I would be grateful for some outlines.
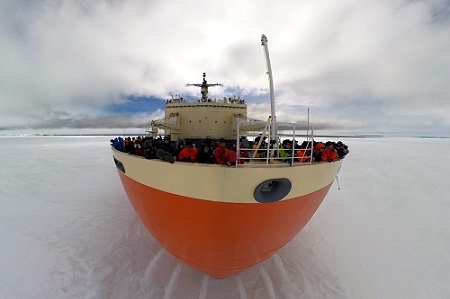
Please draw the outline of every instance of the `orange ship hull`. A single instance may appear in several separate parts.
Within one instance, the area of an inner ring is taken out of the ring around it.
[[[124,142],[119,138],[113,141],[113,157],[124,187],[133,206],[144,225],[164,248],[186,264],[215,278],[224,278],[240,272],[269,258],[296,236],[311,218],[325,197],[341,166],[343,160],[335,159],[330,163],[324,162],[313,163],[313,128],[309,125],[276,122],[274,108],[273,84],[267,45],[267,38],[263,35],[260,40],[265,49],[270,84],[271,114],[267,122],[247,118],[247,104],[238,97],[211,100],[208,96],[208,88],[219,84],[207,84],[205,72],[202,83],[186,85],[201,87],[201,99],[190,102],[177,96],[167,101],[164,119],[154,120],[150,123],[152,136],[144,141],[137,139],[134,147],[142,143],[148,148],[149,158],[126,154]],[[226,160],[216,158],[219,164],[187,163],[170,159],[170,153],[161,152],[162,141],[156,139],[159,130],[164,130],[166,136],[179,143],[195,140],[202,143],[211,138],[217,138],[221,147],[227,146],[225,139],[229,139],[236,147],[235,161],[244,162],[231,167],[223,166],[224,162],[231,166],[231,153]],[[295,158],[293,145],[301,140],[305,141],[300,145],[305,156],[299,161]],[[255,137],[252,143],[245,147],[243,135]],[[160,159],[153,159],[148,141],[155,148],[161,148],[154,153]]]
[[[138,182],[127,176],[122,171],[118,171],[127,194],[135,210],[146,227],[164,248],[186,264],[215,278],[224,278],[242,271],[270,257],[297,235],[311,218],[323,200],[333,182],[316,191],[308,194],[276,202],[263,204],[259,203],[219,202],[179,195],[153,188]]]

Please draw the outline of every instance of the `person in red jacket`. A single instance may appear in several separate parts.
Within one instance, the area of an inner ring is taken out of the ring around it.
[[[328,141],[325,145],[327,147],[323,150],[322,154],[321,161],[329,162],[336,161],[339,157],[338,153],[336,149],[334,149],[334,146],[332,142]]]
[[[322,153],[326,147],[324,143],[320,142],[319,142],[315,144],[314,151],[314,158],[313,156],[314,162],[321,162]]]
[[[231,164],[229,160],[229,151],[226,147],[226,145],[225,140],[221,138],[218,143],[218,147],[216,148],[214,152],[214,156],[216,161],[216,164],[225,165],[226,165],[230,166]]]
[[[197,160],[197,156],[198,152],[197,149],[192,146],[192,142],[188,141],[186,143],[186,147],[183,149],[181,151],[178,156],[178,161],[187,162],[196,162]]]
[[[228,160],[229,164],[227,162],[227,165],[232,165],[236,165],[237,159],[236,147],[233,145],[228,151]]]

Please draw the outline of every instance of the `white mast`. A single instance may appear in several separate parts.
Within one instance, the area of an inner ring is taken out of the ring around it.
[[[264,48],[265,55],[267,68],[267,72],[269,81],[270,94],[271,108],[271,118],[272,122],[271,131],[271,139],[277,141],[278,138],[277,135],[278,130],[277,129],[276,123],[275,106],[274,89],[272,73],[271,65],[269,55],[268,46],[268,42],[267,37],[263,34],[261,37],[261,43]],[[274,143],[274,147],[277,147],[277,143],[278,142]]]

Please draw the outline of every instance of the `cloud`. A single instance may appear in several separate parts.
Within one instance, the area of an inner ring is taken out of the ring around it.
[[[244,97],[250,105],[248,112],[265,118],[269,111],[265,62],[259,39],[262,32],[268,36],[276,93],[278,118],[291,121],[304,120],[308,108],[320,127],[335,127],[339,129],[375,131],[379,130],[408,132],[422,130],[450,131],[450,38],[450,3],[444,0],[420,1],[366,1],[346,0],[337,2],[323,1],[231,1],[215,3],[193,0],[173,3],[166,1],[64,1],[52,0],[30,1],[4,1],[0,4],[0,128],[14,127],[109,126],[108,120],[117,120],[119,116],[111,113],[109,107],[125,103],[128,96],[146,97],[151,101],[160,101],[174,94],[191,95],[199,91],[194,88],[184,89],[184,83],[200,81],[202,72],[208,72],[208,82],[223,82],[226,88],[216,90]],[[125,127],[131,124],[125,121],[117,124]],[[155,111],[141,111],[150,116]],[[138,120],[141,112],[135,111]]]

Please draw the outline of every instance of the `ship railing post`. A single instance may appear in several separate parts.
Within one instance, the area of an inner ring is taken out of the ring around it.
[[[269,137],[269,142],[270,146],[267,147],[271,150],[269,150],[268,155],[270,155],[270,159],[268,159],[268,162],[273,163],[273,161],[277,159],[277,151],[279,148],[279,140],[278,123],[272,119],[271,120],[270,124]]]
[[[296,129],[295,124],[293,124],[293,128],[292,129],[293,133],[292,140],[292,144],[291,151],[292,149],[291,156],[291,161],[290,165],[292,166],[294,162],[295,150],[295,145],[296,137],[295,139],[296,133]]]
[[[266,152],[266,164],[272,163],[273,161],[273,156],[271,147],[272,145],[272,133],[271,135],[272,129],[272,122],[270,122],[269,125],[268,136],[268,140]]]
[[[308,124],[308,128],[311,133],[310,134],[310,141],[311,139],[310,145],[311,149],[309,150],[311,151],[310,158],[310,164],[314,163],[313,162],[314,146],[313,128]]]
[[[237,161],[236,165],[237,167],[240,163],[239,164],[240,158],[240,126],[242,121],[239,121],[236,126],[237,128],[237,134],[236,147],[236,151]]]
[[[239,143],[240,137],[240,126],[239,128],[240,122],[238,122],[236,126],[237,130],[236,139],[236,151],[237,161],[236,165],[240,164],[238,163],[240,156],[240,141]]]

